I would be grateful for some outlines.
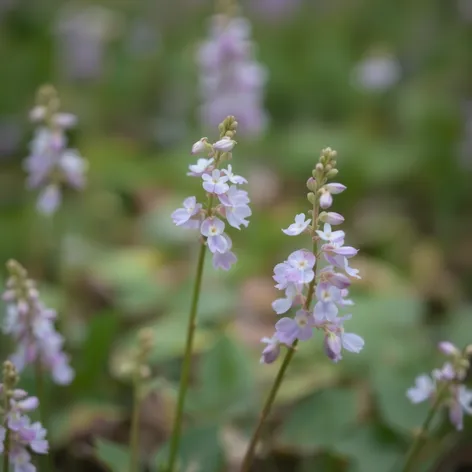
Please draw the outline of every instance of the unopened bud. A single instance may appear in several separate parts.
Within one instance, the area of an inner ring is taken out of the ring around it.
[[[320,221],[324,222],[322,223],[327,223],[331,225],[338,225],[343,223],[344,221],[344,217],[338,213],[334,212],[327,212],[323,211],[319,216]]]
[[[330,179],[331,179],[337,176],[338,172],[338,169],[334,168],[330,170],[329,171],[326,175],[327,178]]]
[[[223,152],[231,152],[233,149],[236,143],[237,142],[233,140],[228,137],[224,137],[212,145],[214,146],[213,147],[216,151]]]
[[[208,150],[208,146],[207,139],[209,138],[204,137],[200,139],[200,140],[193,144],[191,153],[192,155],[199,154],[203,153]]]
[[[314,192],[316,192],[317,186],[316,180],[312,177],[310,177],[307,181],[307,183],[306,184],[308,189]]]
[[[472,344],[471,344],[467,346],[466,347],[464,351],[464,352],[466,356],[471,357],[472,355]]]
[[[314,205],[315,205],[316,199],[315,193],[311,192],[307,194],[307,198],[310,203]]]
[[[438,348],[443,354],[453,356],[458,356],[460,353],[459,349],[450,342],[448,341],[443,341],[438,343]]]

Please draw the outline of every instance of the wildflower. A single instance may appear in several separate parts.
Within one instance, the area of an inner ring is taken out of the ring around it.
[[[200,154],[206,151],[207,147],[208,138],[204,137],[205,138],[202,138],[198,141],[192,146],[191,155]]]
[[[316,232],[321,239],[325,241],[336,243],[337,242],[344,241],[344,237],[345,235],[344,231],[339,230],[333,232],[329,223],[325,223],[323,231],[317,230]]]
[[[343,223],[344,221],[344,217],[338,213],[334,212],[321,212],[319,216],[320,221],[332,225],[338,225]]]
[[[48,454],[49,445],[46,436],[46,431],[39,422],[32,423],[27,414],[36,409],[39,405],[39,400],[35,397],[28,397],[26,392],[15,387],[19,379],[15,368],[11,362],[6,361],[3,366],[3,383],[0,383],[0,397],[2,397],[2,404],[6,406],[3,412],[4,418],[2,422],[4,426],[0,426],[0,453],[8,455],[8,459],[15,472],[33,472],[37,470],[31,462],[30,450],[38,454]],[[8,433],[8,444],[5,443]]]
[[[218,252],[213,252],[213,267],[216,269],[220,268],[227,271],[230,269],[233,264],[237,262],[237,259],[235,255],[231,250],[232,246],[232,242],[229,236],[225,232],[222,235],[226,241],[227,245],[226,251],[222,253]]]
[[[30,118],[37,126],[33,139],[30,145],[30,154],[23,164],[28,174],[27,185],[34,189],[41,189],[37,204],[38,211],[47,215],[53,214],[60,205],[62,197],[62,189],[64,185],[80,190],[85,186],[85,176],[88,165],[86,160],[75,150],[67,148],[67,141],[65,130],[75,125],[77,120],[74,115],[58,112],[59,100],[56,92],[52,87],[46,86],[40,89],[38,93],[38,104],[30,113]]]
[[[280,342],[290,345],[297,339],[304,341],[310,339],[313,334],[313,318],[307,313],[300,309],[292,320],[292,318],[285,317],[279,320],[275,325],[277,336]]]
[[[295,216],[295,222],[286,229],[281,230],[286,234],[291,236],[295,236],[300,234],[306,230],[311,221],[311,219],[309,219],[305,220],[306,216],[306,215],[302,213]]]
[[[426,400],[434,400],[437,408],[446,407],[449,409],[449,417],[451,422],[457,430],[462,430],[464,412],[472,416],[472,390],[467,389],[462,383],[465,377],[470,364],[468,359],[471,349],[469,346],[462,352],[450,342],[446,341],[439,343],[438,349],[450,358],[440,369],[434,369],[430,375],[424,374],[419,375],[415,380],[415,385],[407,390],[406,394],[409,400],[413,403],[420,403]]]
[[[342,230],[333,231],[331,224],[341,224],[344,220],[343,216],[334,212],[319,212],[323,199],[329,198],[329,207],[332,203],[331,194],[341,193],[346,187],[339,183],[328,183],[329,177],[337,175],[335,152],[328,148],[321,152],[320,160],[307,183],[310,192],[307,197],[313,206],[312,219],[306,219],[304,212],[296,215],[295,222],[282,231],[287,235],[296,236],[307,232],[315,243],[313,251],[305,249],[295,251],[288,256],[287,260],[275,266],[273,278],[277,289],[284,291],[284,296],[276,299],[271,306],[278,315],[284,314],[293,308],[297,309],[295,317],[284,316],[275,325],[276,332],[274,336],[280,344],[290,346],[296,341],[304,341],[312,338],[314,330],[322,331],[324,335],[324,348],[328,358],[337,363],[342,357],[342,349],[359,354],[364,345],[364,340],[356,334],[345,331],[344,322],[350,319],[350,315],[339,316],[340,309],[352,305],[353,301],[348,298],[351,274],[358,277],[358,271],[350,267],[346,261],[357,254],[357,249],[344,245],[345,234]],[[316,259],[319,251],[329,265],[319,267],[322,261]],[[270,351],[270,342],[263,352],[263,359]],[[324,222],[323,230],[318,228]],[[309,306],[313,299],[315,306]]]
[[[265,337],[260,340],[267,345],[262,352],[262,357],[261,355],[260,363],[269,364],[274,362],[278,357],[280,353],[280,341],[275,335],[270,338]]]
[[[201,158],[197,160],[197,164],[193,164],[189,166],[189,168],[190,172],[186,174],[189,176],[201,177],[205,172],[209,172],[212,168],[212,163],[213,165],[214,160],[213,158],[209,159]]]
[[[183,204],[183,208],[175,210],[172,214],[172,218],[174,222],[178,227],[188,222],[193,216],[197,215],[201,211],[202,205],[196,202],[196,196],[191,196],[184,200]]]
[[[223,169],[222,172],[227,176],[229,181],[234,184],[247,184],[248,182],[244,177],[233,174],[232,169],[232,167],[229,163],[227,169]]]
[[[250,25],[246,19],[229,14],[214,15],[211,21],[208,39],[202,43],[197,53],[197,61],[200,74],[200,92],[202,104],[200,109],[201,121],[210,126],[215,126],[229,113],[235,114],[238,118],[241,133],[256,135],[262,132],[266,126],[267,118],[263,106],[263,90],[266,80],[267,70],[255,61],[253,53],[253,46],[250,40]],[[233,140],[222,136],[221,140],[214,144],[216,150],[223,152],[231,152],[235,144]]]
[[[3,293],[3,298],[7,304],[7,316],[3,325],[3,332],[10,335],[17,344],[17,349],[11,358],[19,372],[26,366],[38,361],[43,369],[50,372],[54,381],[59,384],[68,384],[72,381],[74,373],[69,364],[69,357],[61,351],[64,341],[63,337],[55,330],[53,322],[56,317],[56,312],[46,307],[41,300],[34,282],[28,278],[26,270],[17,262],[10,260],[7,265],[10,276],[7,282],[7,290]]]
[[[203,187],[207,192],[212,193],[219,195],[223,194],[229,190],[229,186],[226,182],[229,180],[227,176],[221,174],[220,170],[216,169],[212,171],[211,175],[205,174],[202,175],[203,182]]]
[[[213,144],[213,146],[214,150],[222,152],[231,152],[235,146],[236,142],[228,137],[225,136],[218,141]]]
[[[187,175],[201,177],[203,189],[208,193],[208,204],[204,207],[201,203],[197,203],[195,195],[184,200],[183,207],[174,211],[171,216],[176,226],[199,229],[205,243],[213,255],[213,268],[218,269],[229,270],[237,261],[237,257],[232,251],[232,241],[229,235],[225,233],[225,219],[230,226],[240,230],[242,226],[247,227],[249,223],[248,218],[253,214],[249,206],[250,200],[246,191],[240,189],[238,185],[248,183],[245,178],[233,173],[233,168],[229,164],[226,169],[220,167],[225,158],[229,158],[228,152],[232,151],[236,142],[232,139],[235,135],[238,124],[233,116],[229,116],[220,125],[220,140],[213,144],[209,143],[207,138],[202,138],[193,145],[192,154],[204,151],[208,153],[207,158],[199,158],[196,164],[188,166],[190,171]]]
[[[319,203],[321,208],[326,209],[332,206],[333,201],[332,194],[338,194],[344,191],[346,188],[345,186],[339,183],[331,183],[333,184],[328,184],[320,188],[320,196]]]
[[[207,237],[207,243],[209,248],[212,253],[218,252],[221,253],[225,253],[228,248],[228,244],[227,240],[223,235],[224,230],[225,226],[223,221],[215,217],[211,217],[204,220],[201,227],[201,231],[202,235]]]

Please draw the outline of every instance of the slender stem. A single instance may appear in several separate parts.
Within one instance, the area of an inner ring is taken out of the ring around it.
[[[259,440],[263,425],[270,412],[275,399],[284,377],[286,371],[294,355],[298,342],[297,338],[289,348],[278,372],[260,415],[259,420],[252,436],[241,467],[241,472],[249,472],[254,457],[255,449]],[[308,311],[315,291],[317,261],[315,261],[314,270],[314,278],[310,283],[304,305],[304,309]],[[316,225],[318,214],[317,205],[314,205],[313,212],[313,220],[315,225]],[[317,239],[313,239],[313,253],[317,254]]]
[[[7,423],[7,413],[9,409],[9,397],[6,391],[4,391],[4,399],[5,421],[5,425],[4,423],[5,431],[4,447],[3,456],[3,472],[9,472],[9,460],[10,450],[9,452],[10,444],[10,434],[9,429]]]
[[[131,423],[130,440],[130,472],[138,472],[139,441],[139,430],[138,426],[140,405],[140,398],[139,379],[135,379],[133,387],[133,406]]]
[[[295,349],[298,343],[296,339],[292,346],[288,350],[276,377],[265,403],[258,422],[253,434],[241,467],[241,472],[248,472],[253,459],[256,446],[264,423],[270,412],[272,406],[281,384],[285,373],[290,363],[295,352]]]
[[[9,447],[9,432],[8,428],[4,428],[6,429],[6,433],[4,442],[3,461],[3,470],[4,472],[8,472],[9,470],[9,454],[10,456]]]
[[[167,467],[167,472],[173,472],[175,465],[178,453],[183,412],[186,394],[188,387],[192,355],[192,350],[196,324],[196,318],[200,293],[205,258],[206,248],[206,244],[201,244],[193,293],[188,324],[185,350],[181,374],[180,384],[177,404],[170,447],[169,459]]]
[[[436,398],[433,404],[430,409],[426,418],[411,446],[407,453],[402,471],[403,472],[408,472],[413,464],[417,454],[421,448],[432,421],[443,399],[445,393],[449,384],[445,383],[437,393]]]

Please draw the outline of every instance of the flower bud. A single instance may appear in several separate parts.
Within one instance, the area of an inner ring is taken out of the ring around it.
[[[317,186],[316,180],[312,177],[311,177],[307,180],[307,184],[306,184],[308,189],[314,192],[316,192]]]
[[[451,356],[456,356],[460,354],[460,352],[458,348],[454,346],[451,342],[445,341],[438,343],[438,348],[443,354]]]
[[[327,223],[331,225],[338,225],[343,223],[344,221],[344,217],[338,213],[334,212],[327,212],[323,211],[319,216],[319,218],[322,222]]]
[[[309,202],[313,205],[315,205],[316,199],[315,193],[311,192],[307,194],[307,198]]]
[[[464,351],[465,355],[469,357],[470,356],[472,356],[472,344],[467,345]]]
[[[193,144],[191,153],[192,155],[204,153],[207,149],[207,138],[205,137],[203,138],[200,139],[200,140]]]
[[[233,149],[236,143],[237,142],[233,140],[228,137],[224,137],[212,145],[214,146],[213,147],[216,151],[223,152],[231,152]]]
[[[332,168],[326,175],[328,179],[331,179],[337,176],[338,172],[338,169],[334,168]]]

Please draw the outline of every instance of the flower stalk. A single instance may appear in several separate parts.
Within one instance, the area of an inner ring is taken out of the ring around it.
[[[154,344],[154,336],[152,330],[148,328],[142,328],[138,334],[138,345],[130,361],[123,366],[123,375],[131,375],[133,392],[132,409],[129,446],[130,452],[130,457],[129,472],[139,472],[139,420],[140,410],[143,393],[143,384],[149,377],[151,372],[148,363],[150,354]]]
[[[201,283],[203,274],[206,250],[206,244],[201,244],[200,249],[191,305],[187,330],[187,334],[185,350],[181,374],[180,384],[173,430],[170,446],[169,461],[169,472],[173,471],[177,457],[181,433],[184,405],[189,382],[193,345],[194,337],[196,329],[196,319],[201,288]]]
[[[212,254],[213,268],[228,271],[237,260],[232,250],[232,240],[225,231],[225,224],[221,218],[225,218],[229,225],[238,229],[249,224],[248,218],[251,214],[247,192],[239,189],[238,185],[247,183],[246,179],[234,173],[230,164],[220,170],[221,163],[232,158],[232,152],[236,144],[234,140],[238,123],[233,116],[229,116],[219,125],[220,139],[211,145],[204,136],[192,146],[192,154],[206,154],[208,158],[199,158],[196,164],[190,165],[188,175],[202,179],[202,186],[207,194],[207,203],[205,207],[198,202],[194,195],[184,200],[183,207],[172,212],[172,218],[176,226],[192,229],[200,229],[201,241],[189,314],[185,347],[179,389],[168,460],[166,467],[167,472],[173,472],[176,466],[184,413],[185,400],[189,384],[192,357],[197,315],[205,262],[205,256],[208,248]]]
[[[344,244],[344,231],[332,231],[331,225],[341,224],[345,219],[337,213],[321,211],[329,208],[333,202],[332,195],[340,193],[346,188],[341,184],[327,182],[337,175],[336,162],[336,152],[328,148],[323,150],[307,184],[309,192],[307,198],[312,205],[309,220],[304,213],[296,215],[294,223],[281,231],[290,236],[297,236],[303,233],[309,233],[313,244],[312,250],[301,249],[291,254],[285,262],[275,265],[273,278],[277,283],[276,288],[285,291],[285,297],[275,300],[271,306],[278,315],[286,313],[293,307],[299,307],[294,318],[284,317],[275,324],[276,333],[270,338],[263,338],[262,341],[267,345],[262,352],[261,363],[272,363],[278,358],[282,345],[288,349],[264,405],[241,466],[241,472],[249,472],[264,424],[270,412],[287,369],[294,356],[299,341],[306,341],[312,337],[314,329],[323,331],[326,355],[333,361],[337,362],[342,359],[342,348],[352,352],[361,352],[364,342],[361,337],[352,333],[345,333],[343,324],[351,315],[338,316],[338,309],[353,303],[346,298],[348,294],[347,288],[350,284],[349,276],[358,278],[358,271],[349,266],[348,259],[356,254],[357,250]],[[320,270],[319,263],[322,255],[328,264]],[[321,221],[325,223],[322,232],[319,228]],[[316,302],[312,308],[312,301],[316,298]],[[348,275],[338,271],[342,270]]]
[[[440,407],[447,389],[447,385],[443,385],[430,409],[426,418],[409,449],[406,455],[404,464],[401,472],[409,472],[411,468],[414,463],[415,459],[421,448],[425,440],[433,419]]]
[[[463,384],[470,366],[469,358],[472,354],[472,344],[461,350],[449,341],[443,341],[438,344],[438,350],[449,358],[440,369],[434,369],[430,375],[422,374],[415,379],[415,385],[407,390],[406,395],[411,402],[415,404],[429,400],[433,402],[425,420],[406,455],[402,472],[409,472],[425,440],[428,431],[435,415],[439,409],[446,407],[449,411],[449,419],[458,432],[463,429],[463,422],[464,412],[472,416],[472,391]]]

